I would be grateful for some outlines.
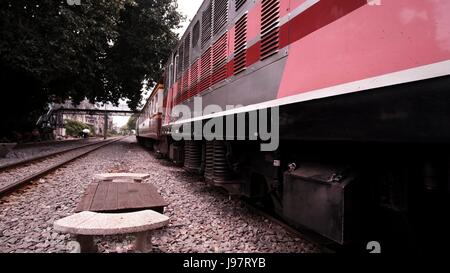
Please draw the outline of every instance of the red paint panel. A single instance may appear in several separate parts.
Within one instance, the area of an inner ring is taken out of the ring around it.
[[[377,6],[366,5],[294,43],[290,44],[289,55],[278,94],[279,98],[386,74],[450,59],[450,17],[446,11],[450,9],[450,1],[444,0],[383,0],[381,5]],[[330,10],[340,10],[338,5]],[[296,19],[297,22],[305,19]],[[304,35],[305,31],[299,31]],[[321,17],[325,15],[316,15]]]
[[[247,49],[247,58],[246,67],[248,67],[257,62],[260,60],[260,46],[261,44],[259,40],[258,42]]]
[[[281,18],[288,14],[290,10],[290,0],[280,0],[280,18]]]
[[[316,4],[291,20],[289,22],[290,37],[288,42],[292,43],[321,28],[331,23],[366,4],[367,6],[367,0],[321,0]]]
[[[280,28],[279,41],[279,49],[283,48],[289,45],[290,41],[289,40],[289,23],[285,23],[287,24],[283,24]]]
[[[227,64],[227,78],[231,77],[232,75],[233,77],[234,71],[234,59],[231,59]]]
[[[233,25],[228,31],[228,52],[227,56],[229,56],[233,53],[235,49],[234,50],[235,36],[235,26]]]

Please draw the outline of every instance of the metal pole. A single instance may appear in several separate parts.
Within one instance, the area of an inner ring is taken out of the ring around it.
[[[106,110],[105,108],[104,119],[104,139],[107,139],[108,123],[108,115],[106,111]]]
[[[64,119],[63,112],[58,112],[56,116],[56,125],[58,134],[62,136],[65,136],[64,128]],[[63,133],[64,131],[64,135]]]

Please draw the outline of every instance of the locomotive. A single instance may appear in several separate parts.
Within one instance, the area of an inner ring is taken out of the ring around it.
[[[190,171],[203,176],[206,182],[263,205],[292,225],[313,232],[341,245],[361,245],[374,240],[389,249],[417,249],[447,239],[450,185],[450,155],[448,146],[450,138],[450,24],[450,1],[438,0],[205,0],[168,60],[162,73],[162,79],[155,87],[137,122],[137,140]],[[279,136],[274,150],[263,151],[260,145],[268,141],[257,134],[262,127],[269,128]],[[204,129],[213,119],[230,131],[214,129],[214,140],[195,132],[196,124]],[[215,111],[195,113],[197,99],[204,105],[215,105]],[[181,115],[174,110],[180,106],[192,111],[194,115]],[[254,117],[268,116],[262,124],[251,125]],[[243,134],[236,130],[239,118],[244,123]],[[173,136],[179,133],[183,134],[182,140]]]

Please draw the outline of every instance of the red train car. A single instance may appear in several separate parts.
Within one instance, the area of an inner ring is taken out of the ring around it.
[[[138,141],[142,144],[146,145],[150,148],[153,148],[154,143],[159,141],[161,137],[161,130],[163,115],[163,99],[164,87],[162,83],[157,83],[153,89],[150,96],[138,117],[136,124],[136,134]]]
[[[449,226],[442,223],[443,217],[434,214],[442,208],[448,213],[450,184],[450,162],[448,145],[450,138],[450,17],[450,0],[205,0],[165,66],[163,89],[158,89],[161,124],[154,127],[151,135],[139,128],[139,136],[155,139],[155,147],[163,154],[205,177],[206,182],[226,189],[230,192],[265,204],[294,226],[310,229],[338,243],[363,242],[382,234],[387,243],[424,245],[430,242],[421,235],[430,233],[430,223],[440,231],[431,233],[442,235]],[[268,141],[257,134],[252,139],[251,116],[261,117],[266,110],[278,110],[269,116],[269,124],[276,118],[279,139],[275,150],[262,152],[259,145]],[[237,121],[241,115],[246,125],[243,136],[233,131],[214,132],[216,138],[211,140],[195,133],[195,123],[204,128],[213,119]],[[192,130],[181,132],[188,137],[181,140],[174,139],[174,129],[190,123]],[[196,99],[202,98],[202,108],[213,104],[215,108],[195,114]],[[190,116],[173,114],[176,105],[195,113]],[[151,116],[144,111],[140,121],[143,127]]]

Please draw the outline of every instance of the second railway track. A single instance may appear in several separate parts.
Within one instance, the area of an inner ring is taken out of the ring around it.
[[[53,153],[35,157],[6,165],[0,167],[0,197],[5,195],[53,171],[70,162],[123,138],[116,138],[111,140],[101,141],[63,150]]]
[[[47,152],[42,152],[36,156],[30,156],[25,158],[2,164],[0,164],[0,172],[1,172],[21,166],[22,166],[26,164],[45,159],[51,157],[66,153],[68,152],[82,148],[91,146],[96,145],[102,142],[103,140],[102,141],[98,141],[92,142],[85,144],[86,143],[81,143],[81,145],[75,146],[70,146],[67,148],[57,149],[53,151],[46,153]]]

